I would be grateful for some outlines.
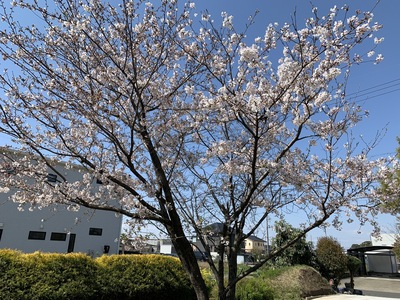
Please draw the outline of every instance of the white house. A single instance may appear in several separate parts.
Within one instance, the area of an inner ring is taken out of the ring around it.
[[[117,254],[119,250],[119,241],[121,230],[122,220],[122,216],[109,211],[95,210],[82,207],[77,211],[69,211],[65,205],[54,205],[40,209],[35,209],[31,211],[27,209],[23,211],[18,210],[18,204],[13,202],[9,198],[10,194],[0,193],[0,248],[7,248],[20,250],[27,253],[36,251],[66,253],[73,252],[82,252],[94,256],[98,256],[104,253]],[[64,172],[69,179],[74,180],[81,178],[82,174],[73,169]],[[47,180],[55,180],[57,175],[49,174]],[[63,167],[58,165],[57,169]]]
[[[162,239],[158,242],[160,242],[160,253],[163,254],[172,254],[172,255],[176,254],[176,251],[174,246],[173,245],[171,240],[169,239]]]

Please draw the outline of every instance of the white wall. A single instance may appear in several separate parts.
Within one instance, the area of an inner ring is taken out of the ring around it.
[[[96,211],[85,208],[81,208],[78,212],[67,211],[65,206],[54,206],[40,210],[28,211],[17,211],[17,204],[10,201],[0,203],[0,227],[3,231],[0,241],[0,248],[6,248],[17,249],[26,252],[32,252],[37,251],[67,253],[70,234],[76,234],[75,244],[73,252],[80,252],[89,253],[93,255],[99,255],[103,253],[104,245],[110,245],[110,253],[118,253],[118,247],[121,224],[122,217],[116,217],[114,213],[102,211]],[[37,240],[27,239],[30,231],[46,232],[45,240]],[[65,241],[50,240],[52,232],[67,234]],[[101,235],[89,235],[90,228],[98,228],[102,229]]]
[[[371,241],[373,246],[393,246],[394,242],[395,242],[396,234],[381,234],[380,237],[375,237],[371,236]]]
[[[122,216],[117,216],[112,212],[89,209],[82,207],[76,212],[67,210],[66,206],[62,205],[55,205],[38,210],[29,211],[27,206],[26,211],[19,211],[17,204],[8,199],[10,194],[0,193],[0,230],[1,234],[0,243],[0,248],[7,248],[16,249],[26,252],[32,252],[37,251],[67,253],[71,236],[75,235],[75,240],[73,252],[82,252],[97,256],[103,254],[105,244],[110,246],[109,254],[117,254],[119,250],[119,240],[122,222]],[[45,240],[36,240],[28,238],[30,231],[46,232]],[[71,181],[80,180],[82,175],[75,170],[68,170],[68,174],[64,173]],[[52,233],[58,233],[65,234],[65,240],[51,240]],[[90,234],[90,228],[94,228],[101,229],[101,235],[96,235]]]
[[[172,254],[172,245],[160,245],[160,253],[163,254]]]

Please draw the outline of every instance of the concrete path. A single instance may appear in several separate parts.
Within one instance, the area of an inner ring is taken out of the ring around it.
[[[327,296],[319,297],[323,300],[377,300],[400,299],[400,278],[393,278],[371,277],[355,277],[355,288],[362,291],[364,295],[359,295],[339,294]],[[339,288],[343,288],[345,282],[349,282],[349,279],[343,279]]]
[[[398,298],[377,297],[373,296],[358,295],[338,294],[336,295],[324,296],[317,299],[326,300],[381,300],[396,299],[400,299]],[[318,298],[313,298],[316,299]]]

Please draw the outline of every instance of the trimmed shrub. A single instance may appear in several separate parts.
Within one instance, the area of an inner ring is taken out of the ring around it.
[[[96,279],[97,270],[95,262],[89,257],[83,254],[51,254],[36,252],[32,254],[23,254],[19,252],[7,250],[8,251],[0,251],[0,264],[2,267],[8,264],[8,266],[1,275],[0,292],[0,299],[27,299],[31,300],[38,299],[98,299],[96,294],[98,290]]]
[[[176,258],[159,255],[119,255],[117,256],[103,256],[97,259],[102,271],[99,277],[100,283],[102,287],[102,299],[139,299],[143,300],[152,299],[166,300],[171,299],[196,299],[194,291],[191,286],[189,279],[183,269],[180,261]]]
[[[25,256],[29,270],[24,276],[29,281],[30,289],[30,299],[97,299],[98,288],[96,279],[97,275],[97,266],[94,260],[88,256],[80,253],[60,254],[47,254],[36,252]]]
[[[24,283],[19,280],[22,271],[24,273],[24,264],[21,258],[23,254],[21,252],[8,249],[1,249],[0,252],[0,299],[24,299],[23,295],[24,291],[27,287],[22,284]]]
[[[316,250],[317,260],[319,264],[319,270],[323,277],[324,277],[328,280],[333,279],[336,286],[338,285],[341,279],[347,270],[347,264],[348,260],[346,255],[344,254],[344,250],[340,244],[335,238],[331,237],[320,237],[317,243]]]
[[[175,258],[157,255],[119,255],[105,256],[95,259],[81,253],[61,254],[40,253],[26,254],[16,251],[2,249],[0,253],[0,299],[37,300],[62,300],[123,299],[158,299],[162,300],[175,299],[195,299],[195,294],[179,260]]]
[[[358,270],[359,269],[361,264],[362,264],[361,260],[356,257],[350,255],[348,256],[347,257],[347,267],[350,274],[350,286],[353,290],[354,288],[354,275]]]

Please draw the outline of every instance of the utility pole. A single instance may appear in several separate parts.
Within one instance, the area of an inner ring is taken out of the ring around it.
[[[269,235],[269,218],[267,215],[266,220],[266,234],[267,248],[267,252],[268,256],[270,254],[270,250]]]

